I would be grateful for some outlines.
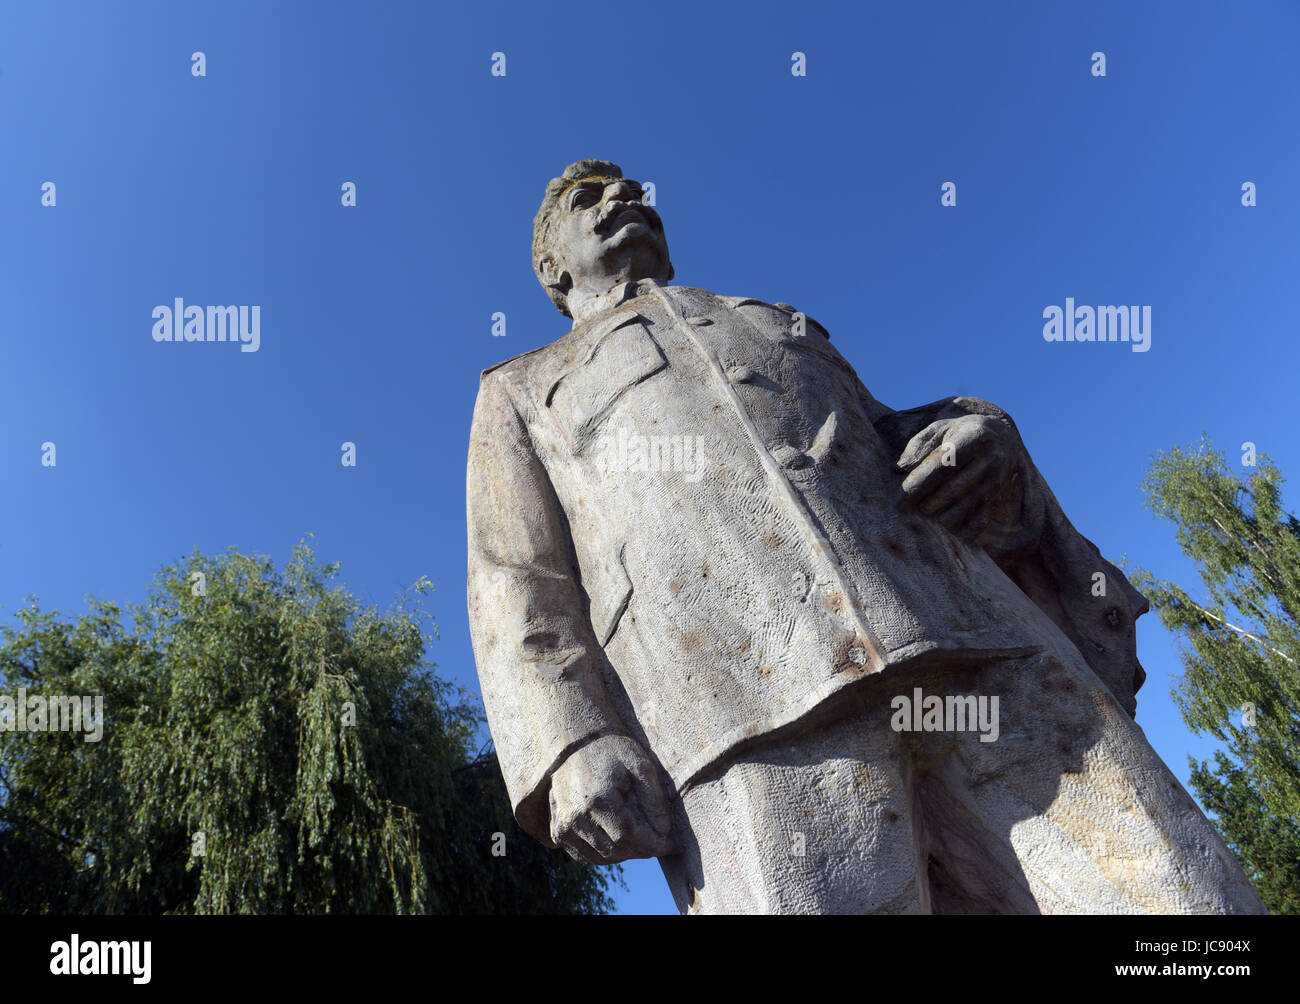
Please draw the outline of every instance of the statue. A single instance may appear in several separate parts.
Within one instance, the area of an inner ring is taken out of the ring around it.
[[[1252,913],[1264,910],[1238,863],[1132,719],[1144,673],[1136,658],[1135,622],[1148,603],[1069,523],[1003,410],[963,396],[897,412],[872,396],[817,322],[791,306],[667,284],[674,276],[661,219],[614,163],[584,159],[550,182],[534,224],[533,261],[540,281],[573,329],[555,342],[484,371],[473,420],[468,467],[469,603],[472,638],[489,723],[517,819],[526,833],[591,865],[657,856],[681,912],[958,913]]]

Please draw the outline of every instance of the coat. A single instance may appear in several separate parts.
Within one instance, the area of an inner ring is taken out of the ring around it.
[[[898,456],[909,438],[934,420],[974,412],[1012,420],[987,402],[957,397],[902,412],[876,402],[818,324],[786,305],[649,282],[617,288],[602,309],[554,343],[492,367],[482,375],[471,431],[467,484],[470,628],[485,708],[514,811],[523,829],[549,846],[548,778],[573,751],[600,735],[630,735],[652,753],[679,791],[726,757],[827,707],[868,675],[943,661],[1018,658],[1057,643],[1073,645],[1131,715],[1143,674],[1136,658],[1134,619],[1147,608],[1143,596],[1072,527],[1027,455],[1024,513],[1017,525],[992,544],[973,547],[919,512],[902,510]]]

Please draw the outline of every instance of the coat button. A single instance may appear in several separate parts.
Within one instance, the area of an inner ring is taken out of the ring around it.
[[[754,379],[755,375],[754,371],[750,367],[743,365],[730,366],[726,371],[726,375],[730,382],[735,383],[745,383]]]

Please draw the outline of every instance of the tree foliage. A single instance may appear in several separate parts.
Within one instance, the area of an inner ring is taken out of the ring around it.
[[[0,731],[0,911],[80,913],[606,913],[610,870],[592,870],[538,844],[516,827],[494,755],[472,756],[483,717],[478,705],[425,664],[424,579],[387,613],[364,607],[334,581],[338,565],[320,566],[304,540],[281,574],[266,557],[195,555],[159,572],[144,604],[127,610],[98,599],[73,623],[29,604],[0,635],[0,694],[103,695],[103,739],[88,743],[85,732]]]
[[[1208,599],[1200,603],[1184,588],[1139,570],[1134,580],[1149,597],[1162,623],[1180,639],[1184,673],[1172,694],[1185,722],[1197,733],[1209,733],[1225,745],[1227,755],[1216,755],[1216,765],[1192,763],[1192,785],[1252,878],[1266,905],[1275,912],[1297,912],[1300,874],[1300,521],[1282,508],[1282,472],[1262,453],[1249,477],[1239,476],[1205,438],[1195,449],[1176,448],[1153,459],[1143,486],[1150,510],[1175,524],[1182,552],[1196,564]]]
[[[1225,840],[1242,862],[1266,906],[1275,914],[1300,914],[1300,829],[1294,820],[1270,814],[1261,801],[1247,771],[1220,752],[1216,752],[1214,769],[1207,762],[1191,765],[1191,782],[1201,801],[1214,816]]]

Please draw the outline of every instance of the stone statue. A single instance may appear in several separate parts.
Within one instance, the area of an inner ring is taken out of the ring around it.
[[[1262,912],[1262,905],[1231,853],[1132,720],[1144,673],[1136,658],[1135,621],[1148,603],[1068,522],[1003,410],[963,396],[897,412],[875,400],[817,322],[790,306],[666,284],[674,277],[660,217],[614,163],[584,159],[550,182],[534,224],[533,261],[540,281],[573,329],[555,342],[484,371],[474,415],[468,464],[469,608],[473,644],[490,726],[518,822],[530,835],[591,865],[658,856],[680,911],[869,913]]]

